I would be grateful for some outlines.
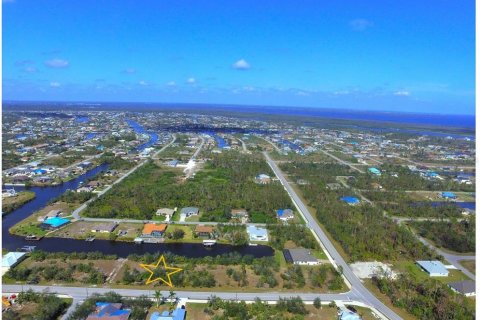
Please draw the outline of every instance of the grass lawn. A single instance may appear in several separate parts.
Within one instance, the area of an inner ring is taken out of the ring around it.
[[[38,218],[45,215],[52,210],[60,210],[65,213],[71,212],[73,206],[75,205],[70,205],[64,202],[57,202],[42,209],[36,212],[18,223],[8,230],[12,233],[23,236],[32,234],[37,235],[45,235],[47,232],[38,227],[40,224]],[[62,214],[61,216],[63,217],[66,215]]]
[[[29,191],[21,191],[23,192],[18,192],[16,196],[10,197],[2,198],[2,210],[5,214],[12,211],[35,198],[35,192]]]
[[[161,222],[165,221],[166,217],[162,215],[155,215],[152,217],[152,221],[153,220]]]
[[[220,315],[224,312],[221,310],[214,311],[214,315],[209,315],[204,312],[204,310],[208,305],[205,303],[187,303],[186,306],[187,315],[186,318],[188,320],[207,320],[211,319],[216,315]],[[306,305],[306,308],[309,313],[303,316],[305,320],[306,319],[330,319],[332,320],[337,319],[337,313],[336,308],[331,308],[325,305],[323,305],[321,309],[317,309],[312,305]],[[369,317],[367,313],[369,310],[365,312],[359,310],[364,308],[355,308],[366,315],[363,319],[367,320],[376,319],[372,317]],[[287,313],[283,314],[289,318],[294,315]],[[275,308],[274,304],[270,307]]]
[[[417,265],[413,262],[407,261],[409,262],[398,262],[394,264],[394,269],[403,272],[407,272],[411,274],[416,278],[421,280],[430,278],[430,276],[425,272]],[[431,277],[441,282],[446,284],[450,282],[465,280],[470,279],[459,270],[449,270],[449,277]]]
[[[23,223],[15,225],[15,226],[10,229],[10,232],[17,235],[25,236],[29,235],[44,236],[47,232],[48,231],[42,229],[37,225],[40,223],[36,223],[26,222],[28,223]]]
[[[181,239],[176,240],[172,239],[165,239],[166,244],[167,243],[172,242],[202,242],[203,238],[194,238],[193,233],[193,227],[195,226],[183,225],[169,225],[166,231],[166,232],[171,233],[172,233],[172,235],[175,230],[183,230],[185,234],[183,238]]]
[[[468,270],[474,274],[475,274],[475,260],[462,260],[461,262],[460,260],[460,264],[466,268]]]

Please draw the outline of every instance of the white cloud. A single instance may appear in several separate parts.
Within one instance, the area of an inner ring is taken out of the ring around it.
[[[187,82],[187,83],[192,85],[196,83],[196,79],[193,77],[189,77],[191,78],[188,78],[186,82]]]
[[[165,85],[172,87],[176,86],[176,82],[174,81],[170,81]]]
[[[34,73],[38,71],[37,68],[36,68],[32,66],[28,66],[23,69],[26,72],[30,73]]]
[[[124,71],[123,69],[123,73],[129,74],[133,74],[136,73],[137,70],[134,68],[126,68]]]
[[[372,22],[368,20],[359,18],[360,19],[355,19],[350,21],[349,23],[352,30],[355,31],[363,31],[367,29],[368,28],[373,26],[373,22]]]
[[[393,94],[397,96],[410,96],[410,92],[406,90],[400,90],[393,93]]]
[[[333,92],[334,95],[346,95],[350,94],[350,91],[346,90],[341,90]]]
[[[48,67],[53,68],[65,68],[69,66],[69,61],[63,59],[55,58],[50,60],[45,61],[45,65]]]
[[[231,66],[235,69],[240,70],[247,70],[251,68],[250,64],[245,60],[243,59],[241,59],[237,61]]]
[[[296,94],[296,95],[301,96],[309,96],[310,94],[304,91],[298,91]]]
[[[137,83],[142,86],[147,86],[148,84],[146,81],[142,80]]]
[[[61,84],[59,82],[53,81],[51,82],[50,83],[50,87],[55,88],[57,88],[61,86]]]

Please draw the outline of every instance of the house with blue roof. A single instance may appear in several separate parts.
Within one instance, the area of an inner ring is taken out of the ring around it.
[[[177,308],[171,313],[168,312],[170,311],[164,311],[160,314],[159,312],[153,312],[149,319],[152,320],[184,320],[186,315],[186,310],[181,308]]]
[[[122,303],[96,302],[96,310],[87,317],[86,320],[128,320],[130,315],[131,311],[127,309],[122,309]]]
[[[456,193],[450,192],[441,192],[441,196],[442,198],[452,200],[457,198],[458,197],[454,194]]]
[[[50,217],[52,218],[47,218],[41,225],[41,227],[48,229],[56,229],[61,227],[71,222],[70,221],[70,220],[65,218],[57,217]]]
[[[358,198],[351,196],[344,196],[339,199],[345,202],[350,205],[356,205],[360,203],[360,200]]]
[[[266,229],[261,227],[259,227],[252,225],[248,225],[250,226],[247,226],[246,230],[249,236],[250,241],[268,241],[268,234]]]
[[[293,210],[289,209],[278,209],[277,212],[277,218],[283,221],[287,221],[293,219],[294,217]]]
[[[374,167],[370,167],[369,169],[368,167],[368,171],[373,174],[379,176],[381,176],[381,171],[378,169]]]
[[[449,274],[449,272],[445,267],[442,262],[441,262],[437,260],[433,260],[429,261],[416,261],[416,264],[420,266],[421,269],[428,273],[430,277],[447,277]]]
[[[35,175],[42,175],[48,172],[44,169],[37,169],[33,171]]]

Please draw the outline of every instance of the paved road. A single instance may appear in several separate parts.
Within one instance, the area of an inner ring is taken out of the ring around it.
[[[243,150],[243,151],[247,152],[248,150],[245,143],[242,139],[237,139],[241,142]]]
[[[411,231],[412,233],[418,240],[444,257],[446,261],[453,265],[460,270],[471,279],[475,280],[475,275],[459,263],[459,261],[464,260],[475,260],[475,256],[466,256],[450,254],[434,246],[425,239],[419,235],[415,232]],[[450,221],[452,218],[434,218],[424,217],[426,218],[419,217],[415,218],[409,217],[404,217],[390,216],[384,209],[383,211],[384,216],[390,219],[399,224],[401,224],[407,221],[430,221],[434,222],[443,221]],[[354,190],[364,199],[368,201],[371,205],[376,205],[364,197],[358,189],[352,188]],[[343,179],[338,179],[344,186],[349,187]],[[461,220],[463,218],[457,218],[457,220]]]
[[[365,172],[361,170],[350,163],[339,158],[326,151],[322,149],[320,149],[320,151],[328,156],[329,156],[334,159],[340,163],[341,163],[348,166],[353,169],[361,173],[363,173]]]
[[[367,290],[363,284],[353,272],[343,258],[336,249],[323,230],[322,230],[305,205],[293,189],[288,183],[283,174],[274,161],[270,157],[265,151],[264,155],[268,163],[288,193],[299,210],[306,220],[309,226],[321,242],[326,250],[327,256],[329,256],[333,259],[335,264],[343,269],[343,274],[351,286],[351,293],[359,300],[376,309],[389,319],[402,319],[398,315],[386,306],[371,293]]]
[[[368,156],[364,155],[362,155],[366,158],[381,165],[384,163],[380,161],[372,158]],[[334,145],[341,148],[342,148],[346,147],[332,142],[328,142],[329,144]]]
[[[331,301],[335,300],[344,301],[352,301],[351,297],[355,297],[348,293],[332,294],[304,293],[298,293],[294,292],[290,293],[280,292],[249,293],[219,292],[184,291],[174,290],[178,298],[185,298],[202,300],[214,295],[223,299],[234,300],[253,300],[257,297],[266,301],[277,301],[279,297],[285,298],[299,296],[305,301],[312,301],[319,296],[322,301]],[[142,295],[152,296],[154,290],[142,289],[115,289],[109,288],[77,287],[49,286],[33,285],[2,285],[2,293],[16,293],[30,289],[37,291],[43,291],[47,289],[49,292],[68,295],[78,300],[84,300],[94,293],[102,294],[110,291],[114,291],[126,297],[134,297]],[[168,296],[169,291],[162,291],[163,296]]]
[[[460,264],[459,261],[464,260],[475,260],[475,256],[464,256],[451,254],[447,253],[439,248],[436,247],[431,244],[425,239],[418,235],[414,233],[415,236],[424,244],[430,248],[436,251],[436,252],[444,257],[446,261],[447,261],[458,269],[460,270],[471,279],[475,281],[475,275],[472,273],[467,269]]]
[[[87,208],[88,204],[94,201],[102,196],[107,192],[115,185],[121,182],[122,181],[146,163],[147,163],[148,160],[144,160],[121,177],[109,186],[97,194],[97,196],[90,199],[84,203],[72,212],[73,217],[76,219],[80,219],[80,212],[81,212]],[[153,155],[156,156],[167,148],[176,141],[176,136],[173,136],[173,137],[172,141],[163,147],[157,152]]]
[[[259,136],[258,137],[264,140],[270,144],[275,148],[278,153],[281,153],[281,149],[275,144],[271,141],[263,137]]]
[[[430,163],[423,163],[414,161],[410,159],[398,156],[393,156],[393,158],[404,160],[417,166],[423,166],[431,168],[442,167],[454,167],[460,169],[474,169],[477,167],[475,166],[467,166],[448,164],[444,164],[438,163],[440,164]]]
[[[363,201],[372,205],[373,203],[360,192],[361,191],[357,189],[352,187],[346,183],[345,179],[346,177],[341,176],[337,176],[336,179],[339,182],[346,188],[348,189],[352,189]]]
[[[475,281],[475,275],[459,263],[463,260],[476,260],[476,256],[466,255],[460,255],[448,253],[433,245],[427,240],[416,233],[412,231],[412,234],[420,241],[428,247],[437,252],[438,254],[443,256],[447,262],[454,266],[461,271],[471,279]]]
[[[100,154],[95,155],[88,158],[83,159],[80,161],[74,163],[68,166],[63,168],[58,168],[61,170],[66,171],[84,162],[92,160],[96,158],[100,158],[104,153],[100,153]]]
[[[191,160],[195,160],[196,159],[198,155],[201,151],[205,143],[205,139],[201,136],[198,137],[201,139],[201,143],[200,145],[193,155],[192,154]]]
[[[194,173],[196,164],[195,161],[198,155],[201,151],[205,143],[205,139],[201,136],[199,136],[201,140],[201,143],[190,159],[188,163],[186,168],[184,170],[185,176],[187,179],[191,177]]]

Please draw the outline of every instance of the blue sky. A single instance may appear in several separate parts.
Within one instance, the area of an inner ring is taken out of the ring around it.
[[[371,110],[475,114],[475,42],[474,1],[362,1],[189,1],[109,1],[3,0],[3,100],[182,102],[301,106]]]

